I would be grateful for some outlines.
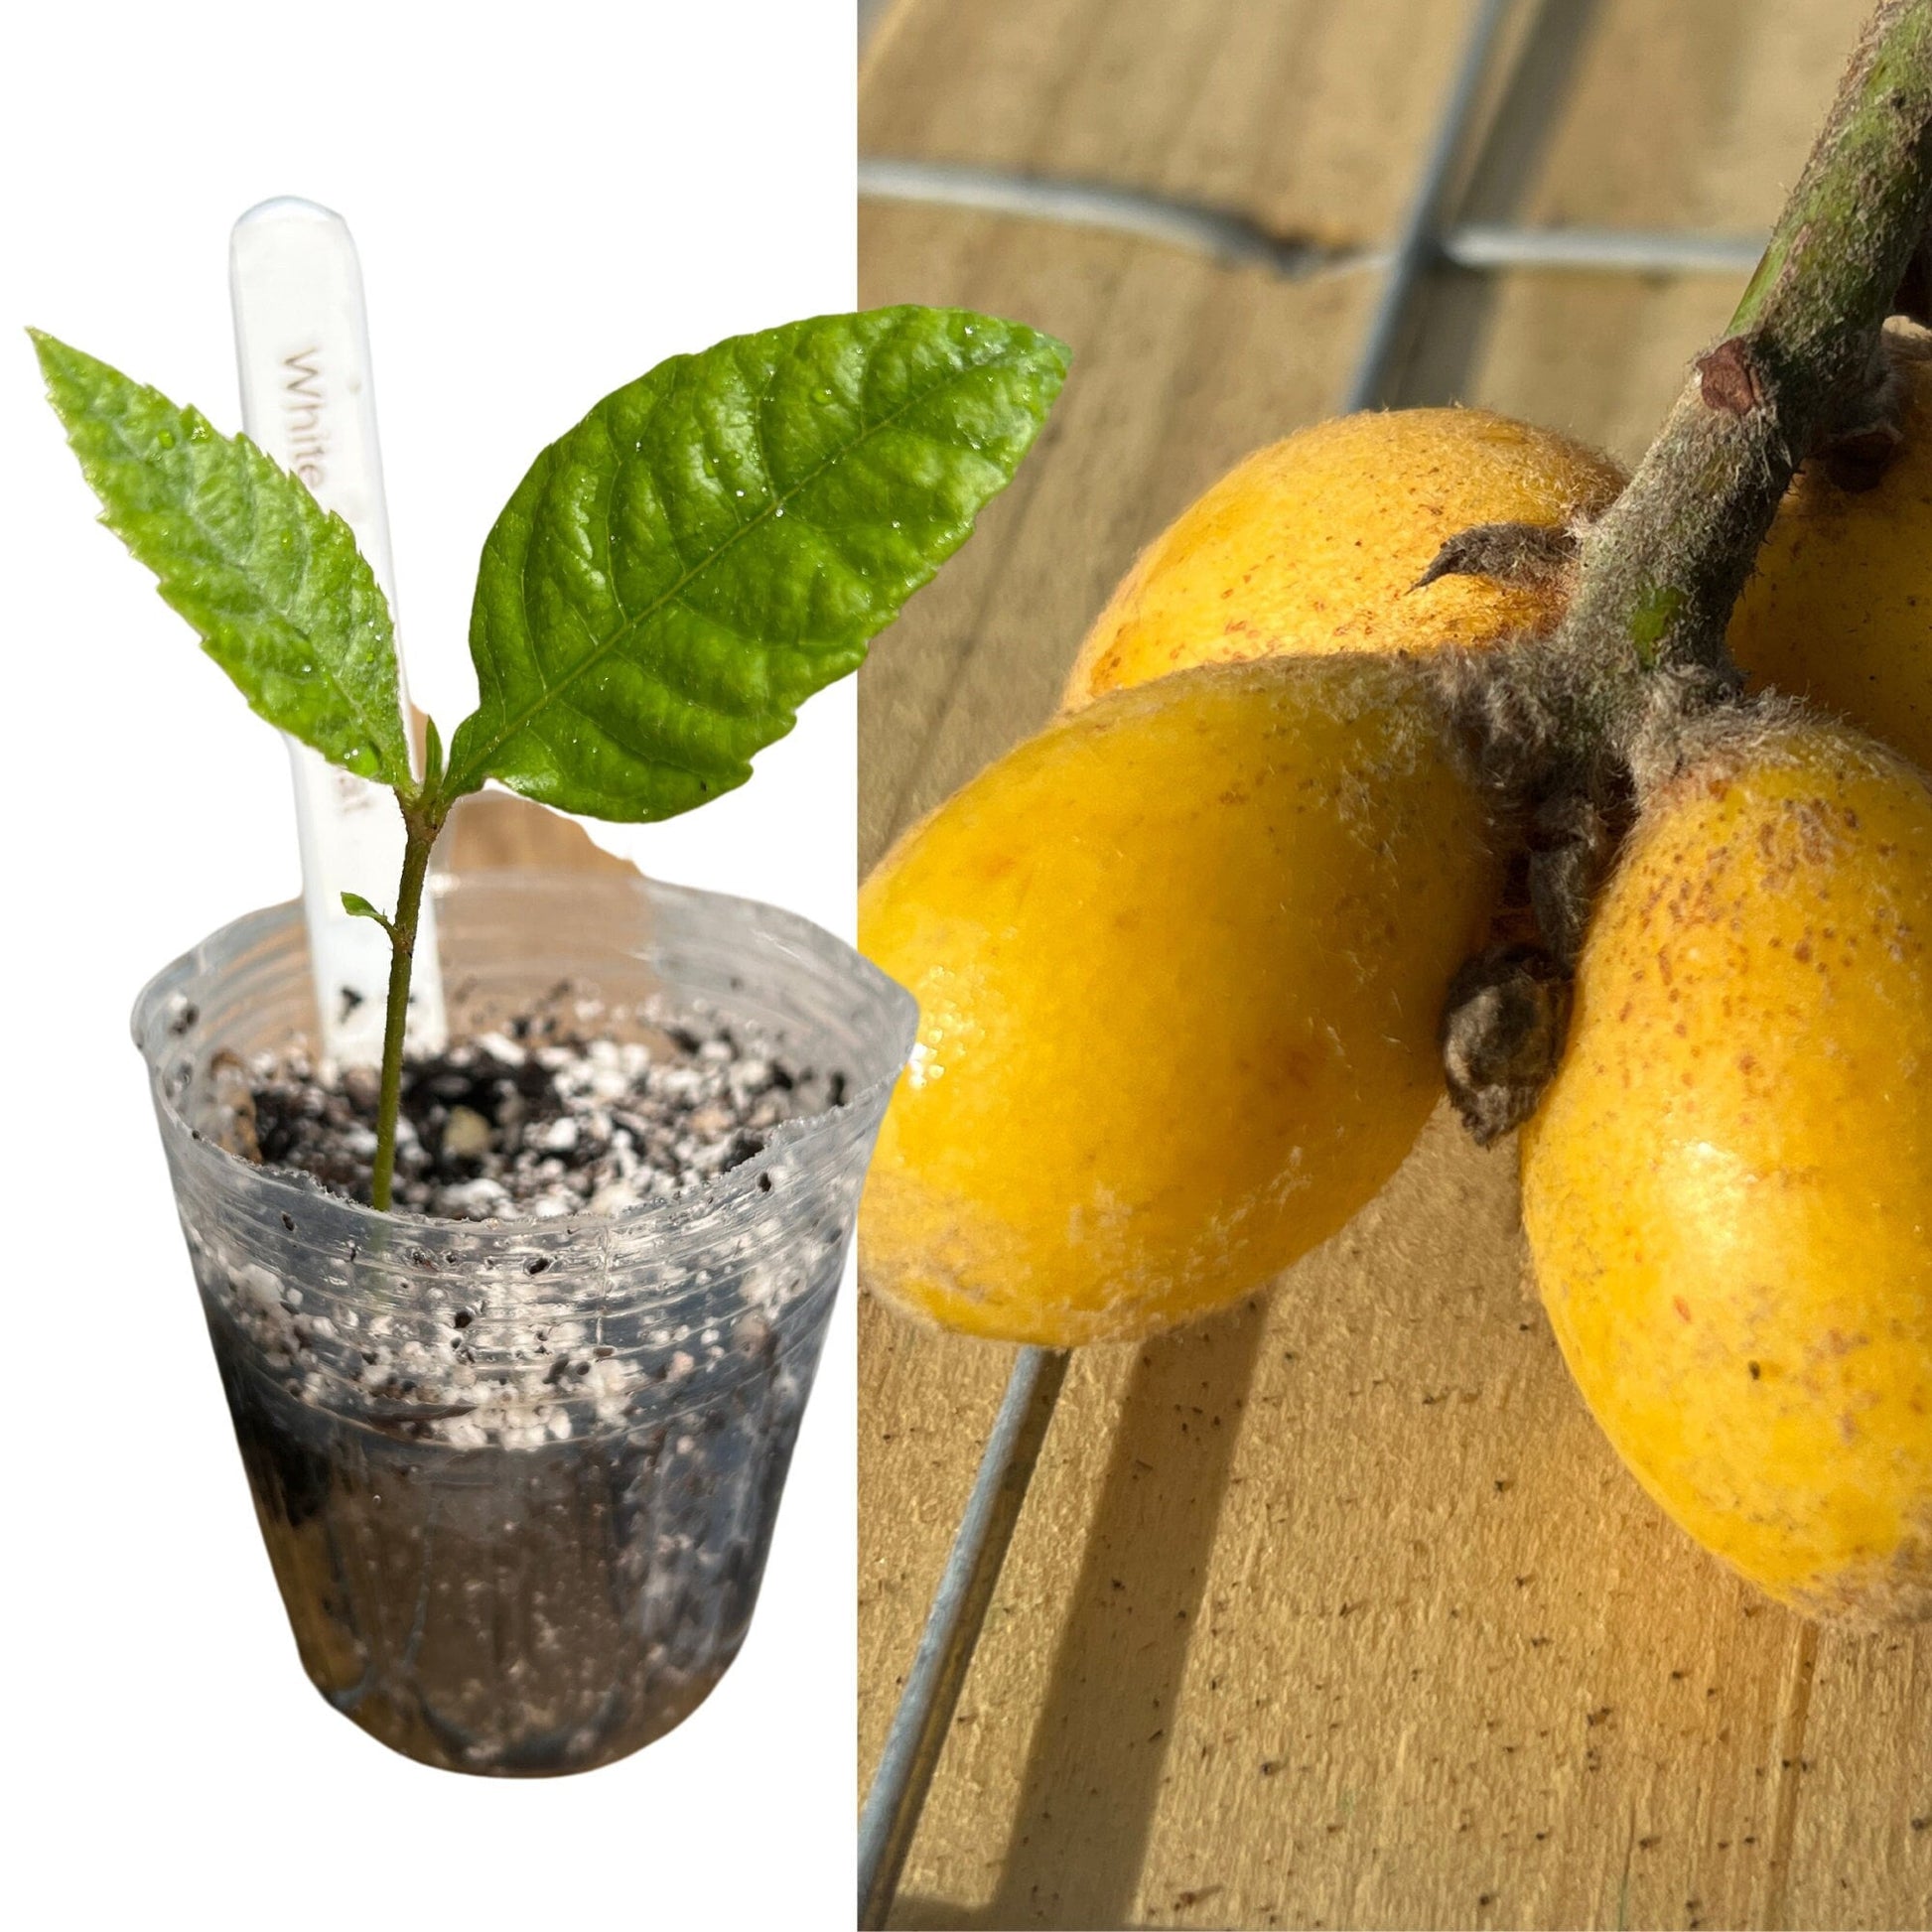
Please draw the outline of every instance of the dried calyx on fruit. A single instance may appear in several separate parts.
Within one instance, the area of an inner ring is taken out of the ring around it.
[[[34,336],[51,399],[104,515],[259,715],[353,773],[393,788],[406,828],[405,861],[392,911],[345,893],[345,908],[382,924],[393,948],[370,1197],[390,1207],[411,963],[431,851],[455,802],[492,780],[562,811],[633,823],[679,815],[746,782],[754,755],[791,730],[799,702],[859,666],[870,640],[969,534],[978,509],[1010,481],[1065,379],[1066,346],[1031,328],[965,312],[908,306],[798,322],[671,358],[607,397],[536,459],[484,542],[470,631],[481,701],[445,749],[432,721],[421,775],[411,768],[388,603],[346,525],[251,444],[50,336]]]
[[[1063,707],[1076,709],[1105,693],[1197,664],[1273,656],[1488,646],[1509,637],[1545,635],[1563,616],[1578,530],[1612,502],[1625,479],[1613,459],[1560,434],[1470,407],[1359,413],[1316,425],[1252,454],[1179,515],[1142,554],[1089,630],[1066,686]]]

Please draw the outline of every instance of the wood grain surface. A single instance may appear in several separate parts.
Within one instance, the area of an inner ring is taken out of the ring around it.
[[[1697,1550],[1640,1494],[1582,1408],[1524,1273],[1512,1149],[1476,1152],[1441,1114],[1383,1198],[1250,1308],[1144,1347],[1083,1350],[1069,1377],[906,1871],[896,1923],[911,1926],[1310,1925],[1924,1925],[1932,1921],[1932,1634],[1853,1637],[1814,1628],[1760,1598]],[[969,547],[882,642],[861,680],[862,860],[1047,716],[1087,621],[1139,547],[1243,452],[1332,410],[1376,290],[1360,272],[1295,283],[1119,236],[939,208],[871,204],[862,210],[862,299],[966,303],[1046,326],[1075,345],[1075,373],[1044,442]],[[862,76],[862,151],[1115,181],[1237,209],[1281,231],[1373,243],[1396,221],[1467,21],[1464,6],[1434,0],[897,0],[874,31]],[[1856,32],[1863,0],[1523,0],[1456,205],[1470,218],[1751,231],[1769,224]],[[1736,292],[1722,282],[1547,273],[1434,278],[1397,400],[1473,400],[1572,430],[1633,457]],[[1010,1350],[923,1331],[868,1304],[861,1322],[860,1769],[870,1775],[1010,1363]]]

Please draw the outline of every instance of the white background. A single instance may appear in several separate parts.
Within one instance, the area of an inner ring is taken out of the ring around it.
[[[414,696],[450,728],[474,702],[463,635],[480,541],[530,459],[599,397],[674,350],[854,301],[854,15],[849,0],[719,0],[449,10],[345,1],[307,8],[178,3],[18,9],[0,47],[5,258],[0,264],[0,522],[8,554],[4,715],[11,1217],[7,1238],[6,1672],[10,1919],[19,1926],[513,1923],[849,1927],[853,1914],[855,1586],[852,1307],[849,1288],[798,1449],[758,1614],[741,1660],[688,1725],[623,1763],[575,1778],[524,1783],[458,1778],[395,1757],[327,1708],[303,1677],[258,1537],[177,1227],[127,1012],[148,974],[240,910],[293,897],[299,882],[286,756],[108,533],[44,402],[23,327],[33,323],[238,428],[225,267],[229,222],[262,198],[300,193],[345,213],[363,256],[404,644]],[[817,697],[748,788],[685,820],[612,837],[653,873],[779,900],[847,934],[853,913],[855,725],[850,684]]]

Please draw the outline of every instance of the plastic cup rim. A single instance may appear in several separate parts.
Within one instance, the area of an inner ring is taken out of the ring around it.
[[[371,1227],[450,1230],[513,1241],[594,1227],[609,1232],[662,1219],[670,1225],[713,1212],[755,1191],[763,1161],[747,1161],[677,1194],[638,1201],[613,1214],[584,1210],[564,1216],[507,1216],[474,1221],[429,1215],[398,1207],[383,1211],[333,1191],[296,1171],[257,1166],[196,1132],[165,1089],[165,1065],[148,1054],[142,1026],[183,984],[207,968],[209,947],[246,934],[247,943],[302,919],[301,899],[290,899],[242,914],[218,927],[152,975],[138,993],[130,1018],[133,1041],[148,1067],[150,1089],[166,1128],[194,1154],[207,1155],[215,1171],[233,1173],[274,1198],[311,1203],[318,1199],[367,1219]],[[886,1070],[854,1091],[839,1106],[786,1120],[765,1137],[764,1154],[804,1149],[878,1110],[902,1071],[917,1037],[918,1008],[911,994],[842,938],[800,914],[763,900],[650,879],[509,867],[437,874],[431,889],[440,897],[476,885],[513,881],[538,891],[607,892],[617,889],[656,900],[731,909],[752,916],[764,930],[834,948],[838,967],[882,1003],[888,1025],[897,1027],[897,1048]]]

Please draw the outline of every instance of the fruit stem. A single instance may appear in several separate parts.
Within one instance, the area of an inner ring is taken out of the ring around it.
[[[1881,334],[1932,217],[1932,0],[1883,0],[1868,22],[1817,143],[1722,342],[1699,358],[1671,414],[1619,500],[1585,539],[1579,588],[1555,642],[1568,676],[1560,702],[1560,744],[1602,746],[1641,779],[1664,747],[1672,720],[1736,689],[1740,680],[1725,646],[1728,619],[1795,468],[1870,379]]]
[[[1447,695],[1474,766],[1532,826],[1527,880],[1547,963],[1530,970],[1514,947],[1492,947],[1459,973],[1441,1026],[1449,1094],[1481,1142],[1527,1118],[1558,1061],[1565,1026],[1561,992],[1632,803],[1678,768],[1688,721],[1742,690],[1725,642],[1730,614],[1797,467],[1821,441],[1869,415],[1888,314],[1932,306],[1932,0],[1883,0],[1868,21],[1817,143],[1722,342],[1699,357],[1662,430],[1614,506],[1580,539],[1578,585],[1556,636],[1478,663],[1449,659]]]
[[[413,959],[428,864],[448,808],[439,799],[421,798],[401,800],[406,830],[405,854],[394,916],[389,925],[391,949],[371,1195],[372,1206],[386,1212],[391,1205],[402,1065]]]

